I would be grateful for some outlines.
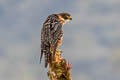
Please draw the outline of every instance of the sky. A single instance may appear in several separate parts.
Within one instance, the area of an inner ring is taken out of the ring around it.
[[[73,20],[64,25],[63,30],[64,30],[64,34],[62,46],[59,48],[63,50],[62,56],[63,56],[67,61],[72,63],[72,65],[71,76],[73,80],[120,80],[120,24],[120,1],[118,0],[0,0],[0,80],[48,80],[47,73],[47,69],[44,68],[44,58],[41,65],[40,63],[39,65],[40,49],[40,33],[42,26],[48,15],[55,13],[67,12],[71,14]]]

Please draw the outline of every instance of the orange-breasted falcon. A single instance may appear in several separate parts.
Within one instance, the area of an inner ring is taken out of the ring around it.
[[[71,15],[68,13],[61,13],[57,14],[53,14],[49,15],[44,23],[42,28],[41,31],[41,51],[40,62],[41,64],[41,60],[44,53],[45,59],[45,66],[46,68],[49,62],[50,64],[53,59],[54,61],[54,58],[56,50],[60,45],[62,41],[63,34],[62,27],[66,22],[72,20]]]

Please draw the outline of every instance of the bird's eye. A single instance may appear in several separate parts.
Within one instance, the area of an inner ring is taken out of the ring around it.
[[[67,16],[67,19],[70,19],[70,16]]]

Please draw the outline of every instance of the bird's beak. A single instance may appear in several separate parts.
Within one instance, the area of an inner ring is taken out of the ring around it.
[[[69,19],[72,20],[72,18]]]

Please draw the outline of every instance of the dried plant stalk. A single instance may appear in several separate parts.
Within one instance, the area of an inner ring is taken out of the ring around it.
[[[71,65],[68,63],[67,62],[64,58],[61,58],[61,52],[63,51],[59,50],[56,50],[55,57],[55,61],[52,61],[52,64],[49,64],[48,71],[49,69],[48,74],[49,80],[71,80],[70,69],[71,69]]]

